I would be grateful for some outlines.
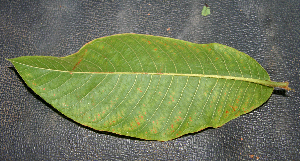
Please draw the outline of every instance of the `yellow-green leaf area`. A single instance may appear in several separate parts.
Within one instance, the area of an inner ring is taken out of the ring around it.
[[[256,61],[247,55],[233,48],[216,43],[206,44],[197,44],[171,38],[136,34],[120,34],[93,40],[85,45],[76,53],[66,57],[34,56],[27,56],[10,59],[21,76],[30,88],[59,111],[68,117],[81,124],[100,131],[106,131],[122,135],[149,140],[155,140],[164,141],[174,139],[183,135],[196,132],[209,127],[219,127],[229,121],[258,107],[270,97],[274,86],[288,89],[288,83],[272,82],[267,73]]]
[[[210,14],[210,7],[206,6],[203,6],[202,12],[202,16],[206,16]]]

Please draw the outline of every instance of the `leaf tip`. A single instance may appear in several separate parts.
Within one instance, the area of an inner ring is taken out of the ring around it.
[[[10,61],[10,63],[12,59],[5,58],[5,60]]]

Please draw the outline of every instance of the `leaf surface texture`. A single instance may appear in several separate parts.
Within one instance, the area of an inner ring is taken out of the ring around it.
[[[66,57],[28,56],[10,59],[23,79],[30,88],[63,114],[79,123],[94,129],[149,140],[158,140],[163,141],[170,140],[189,133],[193,133],[209,127],[219,127],[229,121],[258,107],[268,99],[274,88],[260,82],[270,81],[268,74],[256,61],[247,55],[237,50],[227,46],[215,43],[209,44],[197,44],[171,38],[134,34],[120,34],[93,40],[85,45],[76,53]]]

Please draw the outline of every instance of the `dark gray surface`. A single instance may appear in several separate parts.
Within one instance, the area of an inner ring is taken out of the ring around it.
[[[298,160],[300,151],[300,117],[299,109],[300,99],[299,84],[300,50],[300,0],[281,1],[263,0],[258,2],[253,0],[245,1],[234,1],[222,0],[206,1],[202,0],[169,2],[163,1],[117,1],[109,2],[84,0],[80,1],[71,0],[63,1],[25,1],[21,0],[17,1],[1,0],[0,5],[0,85],[0,143],[0,160],[116,160],[154,160],[249,160]],[[268,72],[273,81],[288,81],[295,92],[291,91],[287,92],[276,90],[267,102],[257,109],[232,121],[217,129],[209,129],[166,142],[144,141],[121,137],[103,132],[97,132],[79,125],[61,115],[54,109],[37,96],[27,87],[9,62],[4,59],[32,55],[66,56],[76,52],[86,43],[96,38],[127,32],[171,37],[197,43],[210,43],[215,42],[227,45],[246,53],[258,61]],[[201,16],[201,11],[205,1],[211,8],[211,15],[205,17]]]

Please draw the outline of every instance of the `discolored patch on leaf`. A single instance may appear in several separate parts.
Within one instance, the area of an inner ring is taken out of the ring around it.
[[[229,121],[258,107],[270,97],[274,87],[280,87],[288,90],[288,83],[272,82],[267,73],[256,61],[247,55],[237,50],[227,46],[215,43],[209,44],[197,44],[171,38],[134,34],[120,34],[93,40],[85,45],[76,53],[66,57],[32,56],[27,56],[10,59],[21,76],[30,88],[63,114],[79,123],[97,130],[149,140],[157,140],[164,141],[173,139],[189,133],[193,133],[209,127],[219,127]]]

